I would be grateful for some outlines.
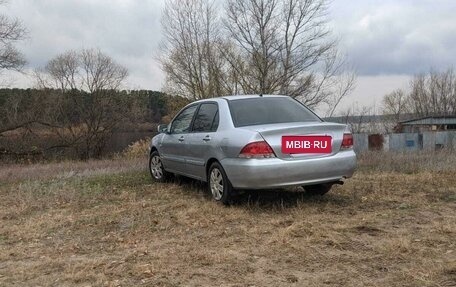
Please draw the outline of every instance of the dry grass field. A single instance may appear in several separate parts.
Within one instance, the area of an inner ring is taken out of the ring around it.
[[[357,175],[324,197],[308,197],[300,189],[291,190],[248,192],[239,195],[234,205],[225,207],[212,201],[204,186],[194,181],[181,179],[167,184],[152,183],[146,168],[146,159],[131,159],[0,166],[0,286],[456,286],[456,155],[449,153],[423,154],[377,154],[361,155]]]

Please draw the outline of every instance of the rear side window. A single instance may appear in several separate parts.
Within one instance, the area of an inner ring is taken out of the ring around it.
[[[321,119],[303,105],[293,99],[286,97],[259,97],[257,98],[238,99],[229,101],[230,110],[235,127],[240,127],[244,126],[293,122],[305,122],[316,121],[321,122]]]
[[[218,114],[218,108],[217,104],[213,103],[203,103],[200,107],[195,118],[192,131],[195,132],[213,132],[217,130],[218,126],[219,119]]]

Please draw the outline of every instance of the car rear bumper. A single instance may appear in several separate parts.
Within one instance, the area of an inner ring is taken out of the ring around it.
[[[335,155],[324,157],[308,159],[292,160],[285,160],[277,158],[261,159],[226,158],[221,161],[223,167],[234,188],[253,189],[263,189],[315,184],[335,181],[353,176],[356,166],[356,156],[353,150],[349,150],[339,152]]]

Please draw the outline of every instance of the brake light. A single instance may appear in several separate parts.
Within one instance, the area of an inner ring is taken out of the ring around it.
[[[272,149],[267,142],[263,141],[259,141],[257,142],[253,142],[246,145],[241,151],[239,155],[240,158],[270,158],[275,157],[275,155]]]
[[[341,149],[348,149],[352,147],[353,147],[353,135],[350,133],[346,133],[343,135],[342,146],[341,144]]]

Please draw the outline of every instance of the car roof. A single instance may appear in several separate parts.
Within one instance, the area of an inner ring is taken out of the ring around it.
[[[246,99],[251,98],[268,97],[286,97],[288,96],[278,95],[270,95],[268,94],[264,95],[256,94],[254,95],[238,95],[226,96],[222,97],[223,99],[230,100]]]
[[[254,94],[250,94],[248,95],[234,95],[219,97],[204,99],[196,101],[196,103],[208,102],[209,101],[225,100],[231,101],[232,100],[247,99],[251,98],[270,97],[287,97],[289,96],[279,95],[264,95]]]

